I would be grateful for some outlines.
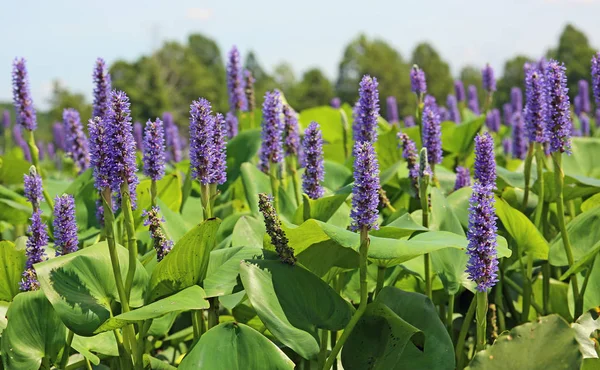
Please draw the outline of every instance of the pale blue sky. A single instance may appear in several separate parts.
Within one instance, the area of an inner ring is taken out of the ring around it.
[[[454,74],[465,64],[482,65],[489,62],[499,70],[506,59],[520,52],[537,58],[548,48],[554,45],[561,30],[568,22],[585,31],[594,47],[600,45],[600,0],[487,0],[335,1],[320,0],[286,1],[276,0],[218,1],[196,0],[147,1],[109,0],[100,1],[74,0],[35,1],[3,0],[0,5],[0,100],[11,99],[11,63],[15,56],[23,56],[27,58],[34,99],[38,107],[45,107],[53,79],[59,79],[69,88],[86,94],[91,99],[91,73],[95,58],[101,55],[110,63],[117,59],[133,60],[142,54],[150,52],[165,40],[184,40],[189,33],[201,32],[215,39],[224,53],[235,43],[243,53],[251,48],[256,51],[262,64],[269,69],[283,60],[291,62],[297,75],[314,65],[322,68],[331,79],[335,76],[344,46],[360,32],[387,40],[407,58],[418,41],[429,41],[451,65]]]

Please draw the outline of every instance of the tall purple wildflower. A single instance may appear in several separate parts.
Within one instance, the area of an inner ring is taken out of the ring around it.
[[[13,99],[16,115],[16,122],[24,128],[30,130],[35,130],[37,127],[37,121],[35,107],[34,109],[29,84],[29,80],[24,58],[16,58],[13,63],[12,81],[13,83]]]
[[[255,108],[255,95],[254,88],[253,83],[254,85],[255,80],[252,75],[252,74],[249,70],[245,69],[243,73],[244,77],[244,90],[246,102],[246,110],[249,112],[253,112]]]
[[[212,180],[211,170],[212,165],[215,160],[214,142],[215,128],[215,118],[212,114],[212,108],[210,102],[201,97],[198,101],[193,101],[190,107],[190,159],[192,167],[192,174],[193,178],[197,179],[204,185],[210,184]]]
[[[547,114],[547,98],[546,94],[544,76],[538,68],[530,68],[527,72],[525,77],[526,93],[526,100],[525,119],[528,138],[530,142],[542,143],[546,141],[548,136],[546,124]]]
[[[359,92],[359,99],[354,110],[353,137],[356,142],[369,141],[367,142],[374,143],[377,139],[377,123],[379,112],[379,96],[377,79],[368,75],[364,75],[360,83]]]
[[[226,121],[227,137],[230,139],[238,135],[238,121],[237,117],[234,113],[230,112],[228,112],[227,111],[225,121]]]
[[[210,168],[211,177],[210,182],[212,184],[223,184],[227,181],[226,172],[227,167],[226,163],[227,159],[226,148],[226,135],[227,129],[225,125],[225,119],[221,113],[217,113],[215,119],[214,133],[212,138],[213,142],[212,148],[213,154],[213,161]]]
[[[460,123],[461,121],[461,117],[456,96],[449,94],[447,97],[446,105],[447,105],[448,112],[449,116],[449,120],[454,122],[456,123]]]
[[[56,256],[65,255],[77,251],[78,245],[77,226],[75,220],[75,201],[72,195],[64,194],[61,196],[55,196],[54,217],[53,224],[54,234],[54,238],[56,249]]]
[[[456,98],[459,102],[463,102],[466,98],[464,86],[463,82],[460,80],[455,80],[454,82],[454,86]]]
[[[67,148],[66,143],[66,132],[64,123],[56,122],[55,122],[52,127],[53,135],[53,139],[57,149],[61,150],[65,152]]]
[[[403,120],[404,122],[404,127],[406,128],[410,127],[414,127],[416,124],[413,116],[405,116]]]
[[[386,102],[387,115],[387,119],[390,124],[396,124],[399,122],[398,109],[397,101],[395,96],[388,96]]]
[[[148,211],[144,210],[141,215],[144,219],[143,225],[148,227],[157,255],[158,263],[172,250],[173,245],[173,241],[167,238],[162,229],[161,224],[166,221],[160,215],[160,209],[158,206],[154,206]]]
[[[583,114],[579,117],[580,121],[580,127],[582,135],[583,136],[590,136],[590,120],[587,114]]]
[[[457,190],[461,188],[470,186],[470,172],[468,168],[467,167],[457,166],[456,169],[456,178],[455,183],[454,190]]]
[[[427,148],[428,156],[428,163],[431,165],[440,164],[442,160],[441,124],[437,106],[434,98],[430,96],[426,96],[423,111],[422,131],[423,142],[423,146]]]
[[[283,144],[286,157],[287,155],[297,156],[298,154],[300,145],[300,141],[298,123],[298,115],[288,104],[283,105],[284,127],[284,142]]]
[[[503,124],[510,127],[512,123],[512,113],[513,115],[512,107],[511,103],[505,103],[502,108],[503,108]]]
[[[9,130],[11,123],[11,119],[9,110],[4,110],[3,115],[2,126],[5,131]]]
[[[33,213],[31,219],[31,225],[28,229],[29,237],[26,243],[26,257],[27,255],[26,267],[22,275],[22,280],[20,284],[20,290],[25,291],[35,290],[39,289],[39,284],[33,264],[41,262],[46,259],[44,248],[48,243],[48,238],[47,227],[42,220],[41,215],[40,203],[43,199],[43,193],[41,177],[37,174],[35,167],[31,166],[29,174],[24,175],[25,196],[32,205],[33,209]]]
[[[142,125],[140,122],[136,121],[133,126],[133,134],[136,146],[137,151],[143,151],[143,143],[144,141],[143,136],[143,132],[144,130]]]
[[[572,123],[570,116],[570,107],[567,84],[564,65],[554,60],[550,60],[547,65],[546,70],[546,90],[548,101],[548,126],[550,149],[551,153],[558,152],[565,152],[569,154],[571,150],[570,139]]]
[[[305,172],[303,173],[302,182],[303,191],[312,199],[316,199],[321,198],[324,194],[324,189],[321,184],[324,179],[323,139],[319,124],[315,122],[311,122],[305,132],[302,144],[303,148]]]
[[[90,157],[88,145],[88,140],[84,132],[79,113],[74,109],[65,109],[63,112],[63,116],[64,130],[66,134],[66,152],[73,160],[77,168],[79,173],[81,173],[90,167]]]
[[[579,95],[575,95],[573,103],[574,109],[575,114],[578,116],[582,113],[582,105],[581,98]]]
[[[379,229],[377,222],[378,218],[379,192],[380,188],[379,173],[379,167],[375,151],[371,142],[366,141],[355,143],[354,150],[355,157],[354,168],[354,181],[351,216],[352,220],[351,229],[354,231],[359,231],[363,229]]]
[[[468,95],[467,107],[474,113],[478,115],[480,112],[478,96],[477,90],[476,86],[472,85],[468,85],[467,97]]]
[[[593,93],[595,101],[597,106],[600,106],[600,52],[598,52],[592,57],[591,64],[592,88]]]
[[[523,116],[520,112],[516,112],[518,113],[513,114],[513,121],[512,130],[513,144],[512,146],[513,158],[525,159],[527,152],[527,141]]]
[[[482,83],[483,89],[487,91],[489,93],[496,91],[496,80],[494,76],[494,72],[492,68],[488,63],[484,69],[482,69]]]
[[[111,103],[111,78],[106,67],[105,61],[101,58],[97,58],[94,69],[93,74],[94,89],[93,92],[93,105],[92,118],[96,117],[107,118]]]
[[[485,186],[491,186],[495,189],[496,175],[496,166],[494,152],[494,142],[492,136],[488,133],[477,135],[475,143],[475,155],[476,159],[474,167],[474,178],[480,183]]]
[[[97,116],[89,120],[88,129],[90,136],[89,146],[90,148],[90,161],[94,171],[95,186],[98,191],[102,192],[105,188],[110,187],[111,177],[111,169],[110,148],[108,126],[104,120],[98,116]]]
[[[157,118],[154,122],[150,120],[147,121],[144,132],[143,145],[143,171],[146,176],[155,181],[162,179],[165,173],[165,143],[163,122]]]
[[[265,173],[269,173],[272,164],[282,163],[283,159],[283,150],[282,143],[283,125],[281,117],[283,109],[279,91],[266,92],[263,107],[262,136],[262,145],[259,152],[259,168]]]
[[[504,153],[507,157],[511,155],[512,153],[512,141],[511,139],[507,137],[508,138],[504,138],[502,142],[503,150]]]
[[[240,54],[236,46],[233,46],[229,53],[227,67],[227,82],[229,97],[230,111],[235,112],[246,110],[246,105],[244,91],[244,87],[242,83],[242,70]]]
[[[516,87],[512,87],[511,92],[511,106],[513,114],[518,112],[522,112],[523,108],[523,102],[522,91],[520,88]]]
[[[338,109],[341,107],[341,99],[338,97],[333,97],[330,102],[330,106],[333,108]]]
[[[425,72],[416,65],[413,66],[410,72],[411,87],[411,91],[419,96],[423,95],[427,92],[426,77]]]
[[[166,159],[175,163],[182,161],[182,152],[183,146],[177,125],[174,123],[172,115],[170,112],[163,112],[163,124],[165,133],[165,137],[166,147],[168,150],[166,154]]]
[[[398,133],[397,136],[400,142],[399,146],[403,147],[402,148],[402,157],[406,160],[407,164],[407,168],[409,173],[409,178],[413,187],[418,191],[419,167],[419,159],[418,154],[415,143],[409,138],[407,134],[403,133]]]
[[[35,167],[31,166],[29,174],[24,174],[24,194],[28,201],[31,203],[34,210],[38,209],[40,206],[40,202],[44,199],[43,196],[42,180],[39,174],[37,174]]]
[[[501,122],[500,113],[498,109],[492,109],[487,113],[485,122],[488,129],[493,132],[497,132],[499,131]]]
[[[123,183],[127,184],[130,194],[132,209],[136,209],[136,189],[139,181],[136,175],[137,165],[136,165],[135,142],[133,135],[133,131],[130,114],[130,106],[129,99],[125,93],[121,91],[114,90],[111,94],[111,103],[107,119],[107,124],[110,147],[109,155],[111,170],[111,190],[115,193],[120,195],[120,188]],[[117,195],[117,200],[122,199]]]
[[[581,112],[579,113],[588,113],[588,115],[591,111],[591,106],[589,94],[589,83],[585,80],[583,79],[578,82],[578,96],[580,100],[580,104]]]

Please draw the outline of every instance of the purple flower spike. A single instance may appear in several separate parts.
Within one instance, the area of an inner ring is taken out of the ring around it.
[[[496,177],[496,167],[494,151],[494,142],[492,137],[488,132],[477,136],[475,140],[475,166],[474,177],[476,181],[485,186],[490,186],[495,189]]]
[[[461,188],[470,186],[470,173],[468,168],[460,166],[456,166],[456,178],[455,183],[454,190],[457,190]]]
[[[513,112],[512,109],[512,105],[509,103],[505,103],[502,108],[503,108],[503,124],[509,127],[512,125],[512,116]]]
[[[3,130],[8,130],[10,127],[11,123],[11,119],[9,110],[4,110],[3,114],[2,127],[5,129]]]
[[[64,109],[63,114],[64,130],[66,134],[66,152],[73,160],[80,174],[90,166],[90,157],[88,145],[88,140],[85,135],[79,114],[75,109]]]
[[[107,120],[107,130],[110,142],[110,150],[109,154],[111,169],[111,188],[114,193],[120,194],[120,187],[125,181],[128,186],[131,200],[132,209],[136,209],[136,189],[139,181],[136,175],[137,165],[136,165],[135,142],[133,135],[133,131],[130,114],[130,106],[129,99],[125,93],[121,91],[114,90],[111,94],[111,104]],[[117,196],[119,202],[121,198]]]
[[[30,91],[28,75],[25,63],[25,59],[20,59],[16,58],[13,63],[13,70],[12,74],[13,84],[13,99],[16,115],[16,122],[27,130],[35,130],[37,127],[37,122],[36,113]]]
[[[282,111],[282,104],[279,91],[266,92],[263,107],[262,136],[262,145],[259,154],[259,168],[265,173],[269,173],[272,164],[282,163],[283,159],[283,149],[282,145],[283,123],[281,119]]]
[[[517,87],[513,87],[511,90],[511,108],[513,113],[522,112],[523,108],[523,100],[522,93],[521,89]]]
[[[482,81],[483,89],[487,91],[489,93],[496,91],[496,81],[494,76],[494,72],[492,68],[488,63],[485,68],[482,71]]]
[[[305,132],[302,144],[303,146],[305,171],[302,177],[302,183],[303,191],[312,199],[316,199],[321,198],[324,194],[324,189],[321,184],[324,180],[323,140],[320,126],[315,122],[311,122]]]
[[[46,144],[46,150],[48,154],[48,156],[50,160],[54,160],[56,157],[56,153],[54,144],[51,142]]]
[[[66,143],[66,134],[65,127],[64,123],[55,122],[52,127],[53,133],[53,139],[57,149],[61,150],[65,152],[67,148]]]
[[[133,130],[134,138],[136,145],[136,149],[139,151],[143,151],[143,140],[144,142],[143,135],[143,131],[144,131],[143,127],[141,123],[136,121],[133,126]]]
[[[427,148],[428,156],[428,162],[430,165],[439,164],[442,162],[442,153],[441,130],[440,119],[437,106],[434,98],[430,96],[426,96],[423,111],[423,136],[422,134],[424,146]]]
[[[26,263],[26,268],[22,275],[22,280],[20,283],[20,287],[21,291],[31,291],[39,289],[40,285],[33,265],[46,260],[47,259],[44,248],[48,243],[48,235],[47,226],[42,220],[41,215],[42,211],[39,209],[34,209],[31,219],[31,225],[28,229],[29,238],[27,239],[26,246],[26,254],[27,258]]]
[[[27,199],[33,206],[34,210],[39,208],[40,202],[44,199],[43,196],[42,180],[36,170],[34,166],[31,166],[29,173],[24,175],[24,194]]]
[[[456,98],[459,102],[464,102],[466,98],[464,86],[462,81],[458,80],[454,81],[454,86]]]
[[[461,118],[460,111],[458,107],[458,105],[457,98],[453,95],[448,95],[446,103],[448,111],[449,116],[449,120],[454,122],[458,124],[459,123],[461,122]]]
[[[600,52],[598,52],[592,57],[591,64],[592,86],[595,101],[597,106],[600,106]]]
[[[53,224],[54,232],[54,238],[56,249],[56,256],[65,255],[71,253],[76,252],[78,248],[78,244],[77,227],[75,219],[75,201],[72,195],[64,194],[64,195],[55,197],[54,216]]]
[[[158,206],[154,206],[148,211],[144,210],[141,215],[144,219],[144,226],[149,227],[150,234],[153,240],[158,262],[160,262],[172,249],[174,244],[172,240],[169,240],[162,230],[161,224],[166,221],[160,215],[160,209]]]
[[[213,154],[213,161],[211,165],[211,184],[223,184],[227,181],[226,172],[227,167],[226,163],[227,159],[226,146],[226,140],[227,129],[225,124],[225,120],[222,114],[217,113],[215,119],[215,124],[213,136],[213,144],[212,148]]]
[[[574,111],[577,116],[579,116],[582,112],[582,106],[581,97],[578,95],[574,97],[574,101],[573,103],[574,107]]]
[[[524,159],[527,154],[527,142],[524,123],[522,114],[518,112],[513,115],[513,125],[512,129],[513,143],[512,147],[513,151],[513,158]]]
[[[487,113],[485,122],[488,129],[493,132],[498,132],[500,128],[501,121],[500,117],[500,113],[498,109],[493,109]]]
[[[583,114],[580,116],[580,120],[581,130],[582,136],[590,136],[590,120],[587,114]]]
[[[92,118],[97,117],[106,118],[110,109],[111,89],[112,91],[111,82],[111,78],[107,68],[105,62],[102,58],[97,58],[93,73],[94,91]]]
[[[297,156],[300,144],[299,130],[298,125],[298,114],[287,104],[283,106],[284,124],[284,148],[286,156],[290,155]]]
[[[212,182],[211,168],[215,159],[214,144],[215,127],[216,125],[214,116],[212,114],[212,108],[210,102],[203,98],[192,102],[190,113],[190,159],[192,167],[192,175],[194,179],[198,179],[202,184],[206,185]]]
[[[97,116],[89,120],[88,129],[90,136],[89,146],[90,148],[90,161],[94,171],[95,186],[98,191],[102,192],[105,188],[110,187],[111,176],[110,149],[108,127],[105,121],[98,116]],[[100,203],[100,208],[102,208],[102,203]]]
[[[468,243],[467,251],[469,258],[466,271],[469,275],[470,279],[477,284],[476,289],[482,293],[493,287],[498,280],[497,275],[498,270],[496,233],[497,231],[495,209],[494,205],[495,201],[492,187],[476,182],[473,188],[473,192],[469,204],[469,222],[467,235]]]
[[[442,122],[449,121],[450,119],[449,113],[447,109],[445,107],[441,106],[439,108],[438,106],[438,111],[440,118],[440,119]]]
[[[504,153],[507,157],[511,155],[512,153],[512,140],[509,138],[504,138],[502,142],[503,150]]]
[[[393,96],[388,96],[387,99],[386,103],[387,111],[387,119],[390,124],[396,124],[399,122],[398,109],[396,98]]]
[[[410,73],[411,87],[412,92],[418,95],[422,95],[427,92],[426,77],[425,72],[416,65],[413,65]]]
[[[550,60],[547,65],[546,72],[546,91],[548,99],[548,126],[550,149],[551,153],[558,152],[570,154],[571,149],[570,142],[570,137],[572,124],[570,116],[570,105],[564,65],[554,60]]]
[[[578,83],[578,96],[580,100],[581,108],[581,112],[588,113],[588,115],[591,111],[591,105],[589,95],[589,85],[587,81],[585,80],[580,80]]]
[[[226,122],[227,137],[228,139],[232,139],[233,137],[237,136],[238,132],[238,120],[235,114],[231,112],[227,112],[225,120]]]
[[[467,107],[474,113],[478,115],[480,114],[479,102],[478,97],[477,88],[473,85],[469,85],[468,90],[468,96]]]
[[[402,148],[402,157],[406,160],[407,164],[407,168],[409,173],[409,178],[415,190],[418,190],[419,168],[419,158],[415,143],[409,138],[407,134],[399,132],[397,136],[400,142],[399,146],[403,147]]]
[[[341,107],[341,99],[338,97],[333,97],[330,102],[330,106],[333,108],[338,109]]]
[[[546,125],[547,113],[547,100],[544,77],[543,73],[536,68],[530,68],[527,72],[525,77],[526,93],[526,100],[525,119],[528,138],[530,142],[542,143],[546,141],[548,135]]]
[[[243,75],[244,73],[244,88],[247,110],[249,112],[253,112],[255,109],[255,94],[253,85],[255,81],[252,74],[249,70],[244,70]]]
[[[355,160],[354,165],[354,180],[352,204],[351,217],[353,221],[350,228],[354,231],[359,231],[363,229],[378,229],[378,217],[379,193],[380,188],[379,173],[379,167],[375,151],[371,142],[365,142],[357,142],[354,147]]]
[[[180,137],[178,128],[175,124],[171,113],[165,112],[163,115],[163,123],[165,134],[165,140],[168,151],[166,155],[166,159],[175,163],[182,161],[182,154],[183,144]]]
[[[379,96],[377,79],[365,74],[360,82],[359,93],[359,99],[354,109],[353,137],[356,142],[369,141],[367,142],[374,143],[377,139],[377,122],[379,114]]]
[[[404,123],[404,127],[406,128],[410,127],[414,127],[416,124],[413,116],[407,116],[403,118]]]
[[[143,143],[143,170],[144,174],[153,180],[157,181],[163,178],[165,171],[165,143],[163,122],[157,118],[154,122],[148,120],[145,127]]]
[[[230,110],[234,112],[242,111],[246,109],[246,105],[244,87],[242,84],[242,70],[240,54],[236,46],[233,46],[229,54],[227,66],[227,82],[229,97]]]

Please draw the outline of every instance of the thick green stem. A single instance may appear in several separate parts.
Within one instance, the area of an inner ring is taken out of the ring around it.
[[[318,357],[318,369],[322,368],[326,360],[327,356],[327,345],[328,341],[329,333],[327,330],[323,329],[321,330],[320,347],[320,351]]]
[[[203,207],[204,215],[203,214],[204,220],[211,218],[212,211],[210,205],[210,197],[211,199],[210,190],[210,185],[208,184],[204,184],[200,183],[201,191],[201,199]]]
[[[498,324],[500,333],[504,331],[506,327],[505,318],[504,314],[505,312],[502,295],[502,290],[503,278],[500,272],[498,281],[494,289],[494,300],[497,310]]]
[[[189,166],[182,188],[182,202],[180,208],[180,213],[183,211],[186,201],[191,193],[192,187],[193,178],[192,177],[192,166]]]
[[[296,170],[297,165],[297,161],[296,156],[292,156],[290,159],[290,163],[288,167],[288,171],[289,171],[292,178],[294,190],[296,198],[297,204],[299,207],[302,202],[302,189],[300,185],[300,182],[297,169]]]
[[[63,370],[66,366],[68,362],[71,345],[74,337],[74,332],[70,330],[68,330],[68,334],[66,342],[64,347],[62,356],[59,368]]]
[[[539,188],[538,201],[536,207],[534,219],[534,223],[539,230],[543,232],[541,223],[543,211],[545,193],[544,195],[544,179],[543,175],[544,157],[543,146],[539,143],[535,143],[535,152],[536,164],[537,176],[538,182],[540,186]]]
[[[378,266],[377,275],[377,279],[375,292],[373,298],[375,298],[379,293],[383,287],[384,286],[385,278],[385,274],[386,268],[382,266]]]
[[[126,298],[129,299],[134,279],[137,263],[137,256],[138,254],[134,220],[133,216],[130,192],[129,191],[129,186],[125,180],[121,185],[121,206],[124,218],[124,222],[127,238],[127,246],[129,253],[129,262],[127,275],[125,285]]]
[[[467,333],[474,316],[476,307],[476,297],[473,298],[466,314],[464,317],[459,334],[458,339],[455,350],[456,354],[456,361],[458,370],[462,370],[464,367],[464,352]]]
[[[219,323],[219,312],[218,314],[219,306],[219,302],[217,297],[212,297],[208,299],[209,301],[210,306],[208,310],[208,329],[209,329],[218,325]]]
[[[591,274],[596,258],[594,258],[591,263],[586,273],[581,289],[579,293],[579,298],[580,302],[579,306],[583,312],[585,294]],[[578,317],[580,316],[576,316],[576,318]]]
[[[527,264],[528,265],[524,266],[520,258],[521,267],[523,275],[523,303],[521,319],[522,323],[528,322],[529,318],[530,306],[531,308],[532,289],[531,274],[532,270],[533,256],[531,253],[527,253]]]
[[[195,310],[191,312],[191,313],[193,332],[194,341],[197,341],[200,337],[202,332],[200,328],[201,328],[201,324],[200,323],[204,321],[203,315],[202,314],[202,310]]]
[[[32,130],[25,130],[27,144],[30,151],[31,159],[32,163],[40,177],[42,176],[41,169],[39,165],[39,150],[35,142],[34,134]],[[48,205],[49,205],[50,209],[54,209],[54,204],[53,200],[45,188],[42,189],[44,198]]]
[[[370,242],[367,227],[362,227],[360,234],[361,240],[359,251],[359,264],[360,286],[360,302],[358,307],[344,330],[342,335],[331,352],[322,370],[330,370],[336,359],[338,354],[354,328],[366,310],[368,294],[367,281],[367,260],[369,244]]]
[[[157,189],[157,185],[156,180],[151,180],[150,195],[151,193],[151,204],[152,206],[156,206]]]
[[[564,209],[564,173],[562,169],[562,161],[561,152],[553,153],[552,157],[554,162],[554,168],[556,187],[558,197],[557,202],[557,215],[559,227],[563,244],[567,258],[569,269],[574,265],[574,259],[572,249],[566,228],[566,225]],[[582,310],[580,306],[578,283],[576,274],[573,274],[570,278],[573,292],[573,296],[575,304],[575,317],[579,317],[582,313]]]
[[[275,209],[278,213],[280,212],[279,205],[279,190],[278,192],[280,181],[279,182],[278,171],[278,165],[274,163],[270,163],[270,177],[271,185],[273,200],[273,204]]]
[[[429,214],[429,208],[427,192],[427,184],[420,186],[420,198],[422,210],[422,225],[426,228],[428,228]],[[427,252],[424,256],[424,271],[425,275],[426,295],[432,300],[432,287],[430,261],[430,256]]]
[[[476,350],[480,351],[484,350],[487,343],[487,336],[486,329],[487,321],[488,301],[487,292],[477,292],[476,295],[477,304],[476,315],[477,335]]]
[[[550,278],[551,272],[550,265],[548,261],[544,261],[542,265],[542,269],[543,287],[542,285],[543,293],[543,303],[542,301],[543,309],[543,315],[547,315],[550,314],[549,309],[550,282]]]
[[[448,310],[446,316],[446,324],[449,334],[452,339],[453,336],[453,319],[454,309],[455,297],[454,293],[449,295]]]
[[[529,145],[529,146],[524,166],[524,174],[525,184],[523,201],[522,206],[523,210],[526,209],[529,197],[530,188],[531,168],[534,155],[534,145]],[[539,163],[538,166],[539,168]]]

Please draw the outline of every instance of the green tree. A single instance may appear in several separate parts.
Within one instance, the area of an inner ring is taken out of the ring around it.
[[[505,62],[504,69],[501,78],[498,79],[497,86],[497,90],[494,94],[494,105],[501,108],[503,104],[510,101],[510,95],[512,87],[519,87],[525,94],[525,86],[524,81],[525,77],[524,72],[524,65],[528,62],[533,62],[532,58],[523,55],[519,55]]]
[[[63,110],[67,108],[72,108],[77,110],[80,114],[81,119],[84,124],[91,118],[91,111],[92,113],[91,105],[87,103],[84,95],[80,93],[74,93],[70,91],[58,81],[54,80],[53,83],[52,93],[48,101],[50,107],[48,113],[45,118],[49,119],[50,122],[58,121],[62,122]],[[11,112],[13,117],[15,113]],[[44,116],[43,112],[40,116]]]
[[[429,43],[422,43],[417,45],[412,54],[411,63],[417,65],[425,72],[427,81],[427,89],[429,94],[435,97],[440,105],[445,105],[446,99],[448,94],[453,92],[453,81],[448,63],[443,60],[435,49]]]
[[[300,82],[294,86],[290,94],[286,96],[290,104],[298,111],[312,107],[323,105],[328,105],[334,94],[333,87],[331,83],[321,71],[317,68],[308,70],[304,73]]]

